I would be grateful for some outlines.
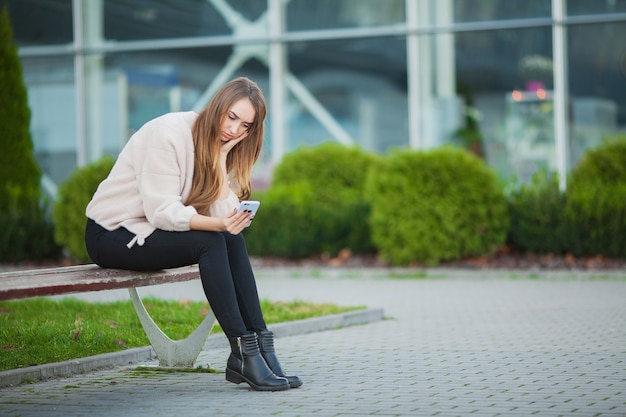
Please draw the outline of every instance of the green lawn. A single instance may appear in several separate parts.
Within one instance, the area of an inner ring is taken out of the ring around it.
[[[0,302],[0,371],[61,361],[150,345],[130,301],[100,303],[86,302],[71,298],[56,300],[44,298]],[[180,302],[146,298],[142,300],[153,319],[171,339],[182,339],[189,335],[203,319],[209,308],[207,302]],[[262,308],[268,324],[309,318],[365,308],[361,307],[341,307],[330,304],[313,304],[300,301],[272,303],[262,299]],[[217,325],[213,332],[222,332]]]

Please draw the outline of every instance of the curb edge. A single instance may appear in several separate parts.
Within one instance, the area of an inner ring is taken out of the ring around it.
[[[0,372],[0,388],[16,386],[33,381],[38,382],[57,377],[64,377],[99,370],[105,368],[119,366],[126,366],[155,359],[156,355],[152,347],[147,346],[71,360]],[[293,336],[370,323],[384,319],[384,309],[365,309],[343,313],[269,325],[268,328],[274,332],[276,338]],[[210,335],[204,345],[203,350],[228,347],[228,342],[223,334]]]

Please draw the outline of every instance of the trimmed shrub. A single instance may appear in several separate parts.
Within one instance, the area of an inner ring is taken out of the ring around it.
[[[489,253],[501,246],[505,241],[509,223],[505,197],[495,172],[480,159],[457,147],[447,146],[427,151],[402,150],[394,152],[379,162],[378,166],[370,171],[367,181],[366,192],[371,202],[371,224],[373,241],[380,251],[381,257],[393,264],[402,265],[417,263],[433,265],[446,260],[452,260]]]
[[[510,225],[508,241],[510,245],[523,252],[562,254],[568,251],[568,232],[569,228],[565,217],[566,199],[565,194],[559,189],[559,178],[557,174],[539,170],[534,176],[531,184],[522,186],[508,196],[510,219]]]
[[[367,172],[377,157],[357,147],[348,147],[340,144],[327,142],[316,147],[303,147],[285,156],[274,171],[272,187],[281,187],[282,192],[288,187],[302,188],[299,193],[311,193],[307,201],[308,208],[298,207],[299,213],[308,212],[310,226],[319,240],[311,248],[311,252],[302,255],[318,254],[323,252],[335,255],[344,248],[348,248],[355,253],[363,253],[373,250],[367,219],[369,215],[369,203],[364,195],[364,186]],[[282,218],[285,222],[285,226],[290,223],[290,219]],[[275,228],[276,237],[282,234]],[[291,213],[287,211],[283,214],[288,217]],[[267,215],[267,208],[265,203],[264,211]],[[277,223],[276,228],[284,227]],[[300,196],[295,200],[302,201]],[[308,241],[309,237],[301,236]],[[290,197],[283,196],[287,201]]]
[[[577,166],[572,170],[567,191],[567,198],[568,202],[566,214],[568,221],[573,225],[570,237],[571,253],[578,256],[602,255],[609,257],[626,257],[626,249],[626,198],[626,135],[622,134],[606,141],[602,146],[587,151]]]
[[[270,257],[303,258],[318,252],[319,242],[325,239],[323,232],[328,228],[325,224],[330,217],[323,207],[317,207],[315,203],[316,197],[309,183],[295,183],[290,185],[275,186],[266,191],[254,193],[252,198],[261,201],[261,206],[250,227],[243,232],[245,236],[249,253],[253,256]]]
[[[0,262],[12,262],[35,261],[60,258],[62,254],[61,247],[55,243],[53,236],[54,230],[48,215],[49,204],[36,196],[28,197],[14,197],[10,200],[16,205],[12,207],[5,207],[0,212],[0,250]]]
[[[587,150],[577,165],[570,174],[568,189],[575,192],[577,187],[592,185],[596,184],[609,186],[626,184],[626,134],[621,134],[606,138],[601,146]]]
[[[106,156],[95,162],[77,169],[59,186],[57,199],[54,204],[52,215],[55,226],[55,241],[66,249],[71,257],[80,262],[90,262],[84,242],[85,227],[87,219],[85,213],[86,207],[100,183],[107,177],[113,166],[114,162],[113,157]]]

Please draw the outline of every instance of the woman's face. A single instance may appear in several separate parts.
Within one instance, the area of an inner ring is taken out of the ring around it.
[[[231,108],[227,111],[226,115],[222,121],[221,130],[221,140],[224,142],[239,138],[247,134],[254,121],[256,112],[251,102],[248,98],[243,98],[233,104]]]

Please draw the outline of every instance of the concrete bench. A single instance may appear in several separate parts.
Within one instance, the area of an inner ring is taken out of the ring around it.
[[[198,266],[193,266],[163,270],[143,272],[103,268],[93,264],[73,266],[5,272],[0,273],[0,301],[15,299],[127,288],[133,304],[144,330],[159,360],[159,366],[171,368],[189,368],[193,366],[216,321],[214,314],[210,311],[195,331],[183,340],[172,340],[157,326],[150,316],[137,292],[138,287],[194,280],[199,278]]]

